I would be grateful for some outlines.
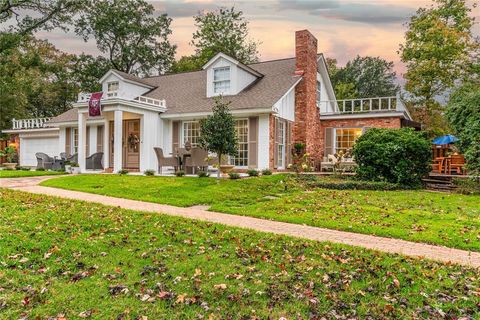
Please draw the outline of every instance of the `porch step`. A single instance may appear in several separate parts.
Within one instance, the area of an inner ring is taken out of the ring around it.
[[[426,188],[426,189],[434,191],[450,192],[454,191],[457,187],[455,185],[452,181],[452,177],[448,176],[436,175],[429,175],[429,177],[427,178],[422,179],[423,182]]]

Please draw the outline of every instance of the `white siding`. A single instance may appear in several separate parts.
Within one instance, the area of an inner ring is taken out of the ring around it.
[[[38,152],[42,152],[45,153],[51,157],[57,156],[58,158],[60,152],[59,149],[59,140],[58,136],[54,137],[38,137],[20,138],[20,166],[36,166],[37,162],[35,154]]]
[[[165,155],[168,155],[173,152],[172,139],[172,129],[173,131],[172,125],[172,121],[168,120],[161,120],[163,123],[163,139],[159,140],[164,143],[161,146],[163,149]]]
[[[136,85],[132,83],[126,82],[124,81],[114,74],[110,74],[102,83],[102,90],[106,96],[108,89],[108,83],[111,82],[118,81],[119,83],[118,96],[127,99],[132,99],[139,96],[144,94],[150,90],[147,88],[140,85]]]
[[[206,93],[207,97],[215,96],[213,84],[214,74],[214,69],[222,67],[230,67],[230,92],[222,94],[225,95],[233,95],[237,94],[254,81],[255,81],[256,77],[250,73],[240,68],[233,63],[221,57],[219,57],[214,63],[207,68],[207,84]]]
[[[140,119],[141,140],[140,151],[140,171],[142,172],[146,170],[155,170],[157,167],[157,163],[156,156],[153,148],[158,146],[158,141],[160,140],[160,136],[163,131],[163,121],[160,121],[158,113],[151,111],[145,111]]]
[[[274,110],[277,110],[278,114],[279,117],[290,121],[294,121],[295,119],[295,90],[293,87],[292,90],[291,90],[274,105]]]
[[[269,168],[269,151],[270,145],[269,140],[270,142],[269,136],[270,132],[269,123],[269,114],[259,115],[258,136],[258,169],[262,170],[263,169]]]
[[[98,128],[96,125],[92,126],[91,124],[89,131],[89,150],[88,156],[89,156],[97,152],[97,136]]]

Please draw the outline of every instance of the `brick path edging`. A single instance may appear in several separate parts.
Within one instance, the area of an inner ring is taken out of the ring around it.
[[[31,193],[48,195],[63,198],[79,200],[124,208],[132,210],[153,212],[223,224],[230,226],[252,229],[252,230],[290,236],[318,241],[326,241],[376,250],[384,252],[400,254],[417,258],[425,258],[446,263],[454,263],[466,266],[480,268],[480,253],[463,250],[396,239],[335,230],[296,224],[274,221],[251,217],[207,211],[196,208],[186,208],[107,196],[40,186],[36,184],[52,177],[35,177],[34,179],[23,178],[22,185],[14,181],[5,181],[0,186]]]

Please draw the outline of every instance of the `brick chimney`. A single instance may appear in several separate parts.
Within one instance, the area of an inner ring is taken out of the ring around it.
[[[293,131],[293,143],[304,143],[306,146],[306,152],[310,153],[312,157],[319,158],[321,154],[322,143],[319,111],[316,105],[317,58],[317,39],[307,30],[303,30],[295,32],[296,69],[295,74],[303,74],[303,78],[295,89],[295,119]]]

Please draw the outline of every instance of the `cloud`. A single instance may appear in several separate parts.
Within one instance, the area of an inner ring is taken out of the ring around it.
[[[318,1],[302,0],[285,0],[283,1],[278,1],[277,6],[278,10],[305,10],[309,11],[314,10],[320,10],[336,8],[340,7],[340,2],[337,0],[322,0]]]
[[[205,11],[209,11],[217,9],[220,6],[222,6],[221,2],[216,2],[204,0],[199,0],[195,1],[149,1],[154,7],[156,12],[161,14],[166,13],[171,17],[175,18],[190,17],[196,15],[200,12]]]

